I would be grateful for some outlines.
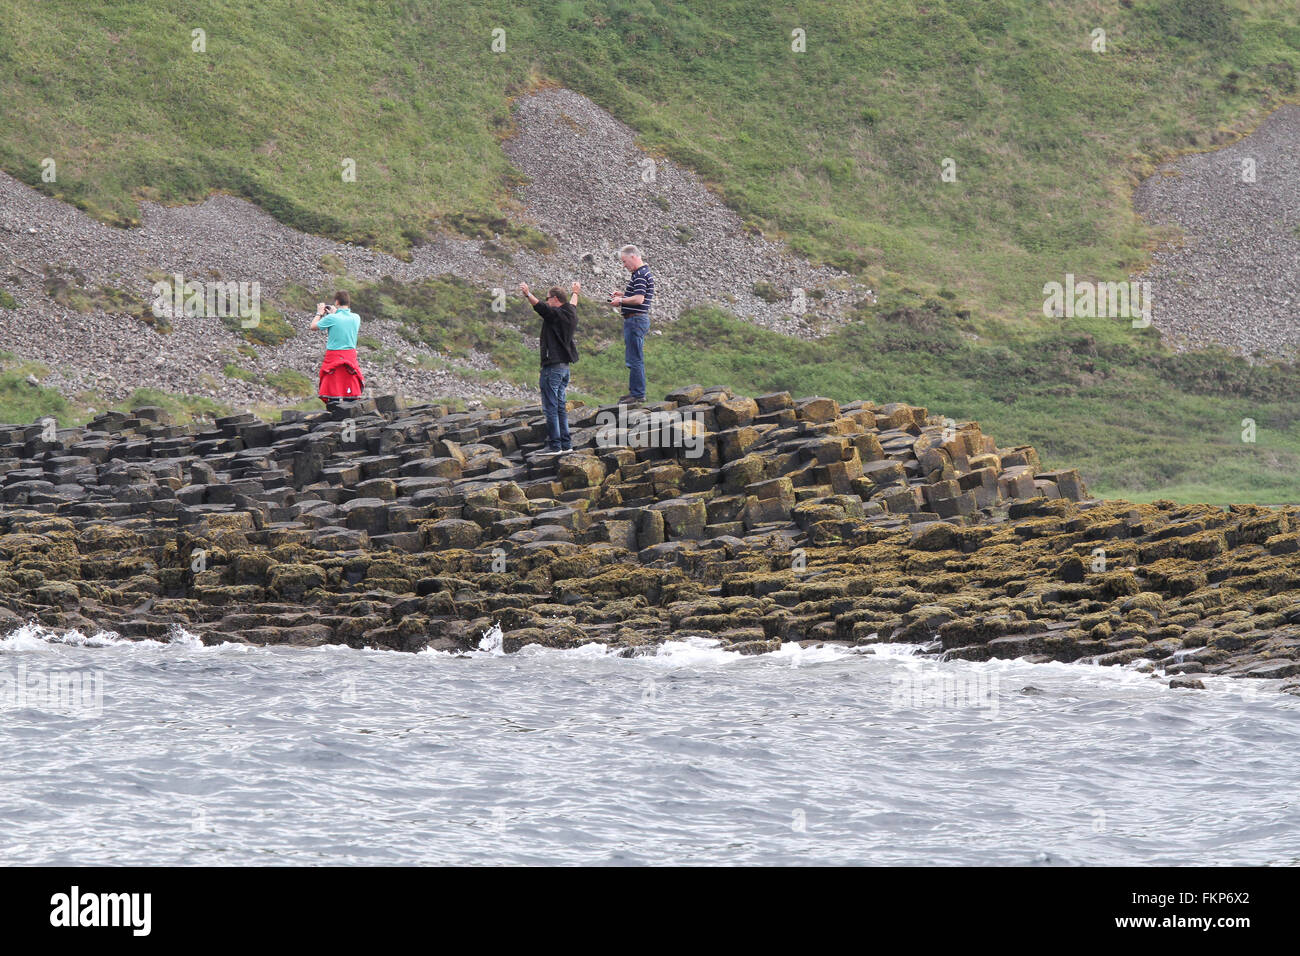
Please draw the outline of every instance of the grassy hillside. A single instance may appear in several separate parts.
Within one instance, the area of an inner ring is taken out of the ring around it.
[[[0,83],[6,107],[0,166],[113,222],[133,222],[139,197],[192,202],[219,188],[247,196],[295,227],[401,251],[435,224],[497,214],[512,173],[497,144],[509,127],[508,96],[540,80],[564,82],[639,128],[645,144],[688,162],[745,215],[814,257],[865,271],[886,288],[923,282],[952,289],[980,316],[1023,317],[1038,310],[1042,282],[1064,275],[1116,277],[1139,260],[1146,236],[1127,206],[1131,175],[1162,155],[1220,140],[1219,128],[1249,122],[1269,98],[1295,95],[1300,64],[1300,8],[1288,0],[854,0],[662,2],[397,0],[383,4],[306,0],[202,0],[125,4],[100,0],[0,0]],[[41,160],[57,161],[58,182],[41,183]],[[944,158],[955,160],[956,182],[939,178]],[[344,159],[356,161],[356,183],[342,181]],[[1106,32],[1106,53],[1092,51],[1094,29]],[[492,52],[493,29],[505,30],[505,52]],[[192,51],[194,29],[205,30],[206,52]],[[795,29],[805,31],[806,52],[791,51]]]
[[[652,392],[693,381],[923,404],[959,418],[976,418],[1005,443],[1034,442],[1053,464],[1078,465],[1103,492],[1221,501],[1300,501],[1295,366],[1259,369],[1214,352],[1177,357],[1122,322],[1042,319],[1042,284],[1065,275],[1117,280],[1140,263],[1153,237],[1131,212],[1130,187],[1158,158],[1227,141],[1277,102],[1298,97],[1300,10],[1291,0],[878,0],[534,2],[399,0],[383,4],[297,0],[179,0],[175,4],[0,0],[0,167],[119,225],[134,222],[140,198],[192,202],[219,188],[248,197],[296,228],[402,252],[439,227],[465,229],[501,213],[515,175],[498,146],[510,128],[509,97],[543,82],[562,83],[584,93],[639,130],[644,145],[693,167],[750,221],[811,257],[857,271],[882,290],[880,306],[825,343],[794,342],[700,309],[649,342]],[[478,312],[453,279],[407,288],[380,285],[359,290],[363,311],[403,319],[414,336],[449,349],[489,349],[511,380],[532,382],[532,355],[499,322],[530,327],[522,309],[503,318]],[[590,339],[574,385],[605,400],[623,391],[621,347],[609,314],[589,310],[582,321]],[[0,381],[0,419],[25,417],[37,396],[16,378]],[[1257,443],[1240,441],[1241,419],[1257,421]],[[57,182],[41,181],[43,158],[57,160]],[[955,160],[956,182],[939,178],[944,159]],[[806,52],[790,50],[794,29],[805,31]],[[505,30],[506,51],[492,52],[493,29]],[[343,159],[356,161],[356,183],[341,177]],[[193,29],[205,30],[206,52],[193,52]],[[1106,31],[1106,52],[1093,52],[1095,29]]]

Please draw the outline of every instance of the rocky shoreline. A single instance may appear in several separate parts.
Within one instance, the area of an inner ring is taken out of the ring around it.
[[[0,424],[0,633],[23,625],[164,640],[183,627],[206,642],[403,649],[471,649],[497,624],[507,653],[533,643],[562,649],[596,641],[626,653],[689,635],[709,636],[738,653],[767,653],[785,642],[914,643],[949,658],[1140,663],[1175,686],[1196,687],[1202,674],[1276,680],[1284,691],[1300,688],[1300,508],[1126,503],[1092,499],[1075,470],[1045,471],[1031,446],[1002,448],[974,422],[957,423],[901,403],[879,405],[776,393],[751,398],[697,385],[679,389],[608,427],[617,407],[570,406],[575,452],[555,457],[540,455],[544,425],[538,405],[461,412],[380,396],[331,413],[287,410],[276,424],[238,414],[207,428],[171,425],[158,407],[103,414],[81,428]]]

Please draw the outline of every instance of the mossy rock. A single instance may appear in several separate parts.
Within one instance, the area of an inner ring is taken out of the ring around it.
[[[1154,592],[1147,591],[1138,593],[1124,600],[1120,606],[1120,611],[1131,611],[1135,609],[1146,611],[1154,617],[1161,617],[1164,612],[1164,600],[1162,596]]]
[[[243,511],[221,514],[211,514],[204,517],[200,523],[200,528],[205,532],[209,533],[216,530],[235,530],[245,532],[250,532],[257,529],[256,520],[251,512]]]
[[[394,595],[414,593],[414,586],[409,577],[393,577],[391,578],[367,578],[366,586],[373,589],[386,591]]]
[[[32,598],[35,603],[71,608],[79,606],[81,602],[81,593],[76,584],[68,582],[53,581],[31,589]]]
[[[239,606],[253,605],[263,603],[267,598],[267,589],[254,585],[233,585],[220,584],[216,585],[196,585],[192,590],[193,596],[205,604],[220,606],[230,605]]]
[[[528,627],[503,633],[503,652],[513,653],[530,644],[563,649],[576,647],[593,641],[582,629],[573,624],[556,623],[541,627]]]
[[[623,598],[638,594],[644,595],[650,604],[658,604],[664,593],[665,586],[676,581],[683,581],[685,577],[680,569],[663,570],[630,565],[619,564],[611,566],[587,579],[581,590],[594,597],[612,596]]]
[[[1107,598],[1116,598],[1128,595],[1134,595],[1140,592],[1141,588],[1135,575],[1127,571],[1112,571],[1099,574],[1091,580],[1100,595]]]
[[[246,551],[236,554],[231,564],[232,568],[233,583],[242,584],[261,584],[266,582],[269,570],[278,563],[272,555],[264,551]]]
[[[150,557],[143,555],[135,555],[113,559],[107,563],[110,578],[128,578],[140,576],[156,577],[158,568],[156,562]]]
[[[585,577],[599,568],[605,563],[598,552],[588,551],[558,558],[549,564],[548,569],[553,581]]]
[[[291,565],[282,564],[273,566],[268,570],[267,581],[269,589],[285,600],[301,600],[311,589],[324,587],[328,580],[325,570],[315,565],[305,564],[297,564]]]
[[[12,560],[18,556],[33,553],[43,554],[56,546],[56,542],[45,535],[19,532],[0,535],[0,558]]]
[[[130,577],[116,587],[122,594],[149,595],[158,595],[162,593],[162,585],[155,574],[139,574]]]
[[[369,579],[390,578],[401,578],[408,581],[414,580],[418,574],[417,570],[412,569],[405,561],[395,560],[387,558],[375,558],[365,561],[364,576]]]
[[[39,570],[14,568],[10,570],[9,575],[23,589],[31,590],[43,586],[47,580],[44,573]]]
[[[1143,629],[1156,627],[1157,621],[1157,617],[1147,610],[1140,608],[1133,608],[1126,612],[1124,619],[1127,623],[1132,624]]]
[[[259,315],[246,320],[237,315],[222,316],[221,321],[229,329],[254,344],[266,346],[276,346],[297,335],[296,331],[279,310],[263,302],[260,304]]]
[[[446,518],[441,520],[421,523],[420,527],[428,546],[432,548],[463,550],[475,548],[481,543],[483,530],[474,522],[458,518]]]

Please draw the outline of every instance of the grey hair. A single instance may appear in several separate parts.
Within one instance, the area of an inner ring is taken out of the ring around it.
[[[619,257],[629,256],[642,257],[641,251],[637,246],[630,244],[623,246],[618,252]]]

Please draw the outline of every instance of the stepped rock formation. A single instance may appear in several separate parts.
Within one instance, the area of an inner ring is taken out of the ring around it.
[[[1140,505],[1091,499],[1075,470],[1044,471],[1031,447],[1001,448],[974,423],[955,423],[910,406],[774,394],[739,398],[726,389],[690,386],[629,415],[630,433],[608,433],[605,409],[573,405],[574,453],[538,456],[545,429],[539,406],[459,412],[380,396],[328,414],[286,411],[278,424],[243,415],[220,419],[211,432],[170,425],[157,407],[102,415],[81,428],[0,425],[0,633],[24,623],[163,639],[179,625],[215,642],[419,649],[471,648],[498,622],[507,652],[531,643],[564,648],[595,641],[627,650],[677,637],[707,634],[742,654],[770,651],[784,641],[913,642],[954,658],[1126,662],[1142,659],[1186,687],[1201,673],[1285,679],[1300,673],[1300,508]]]

